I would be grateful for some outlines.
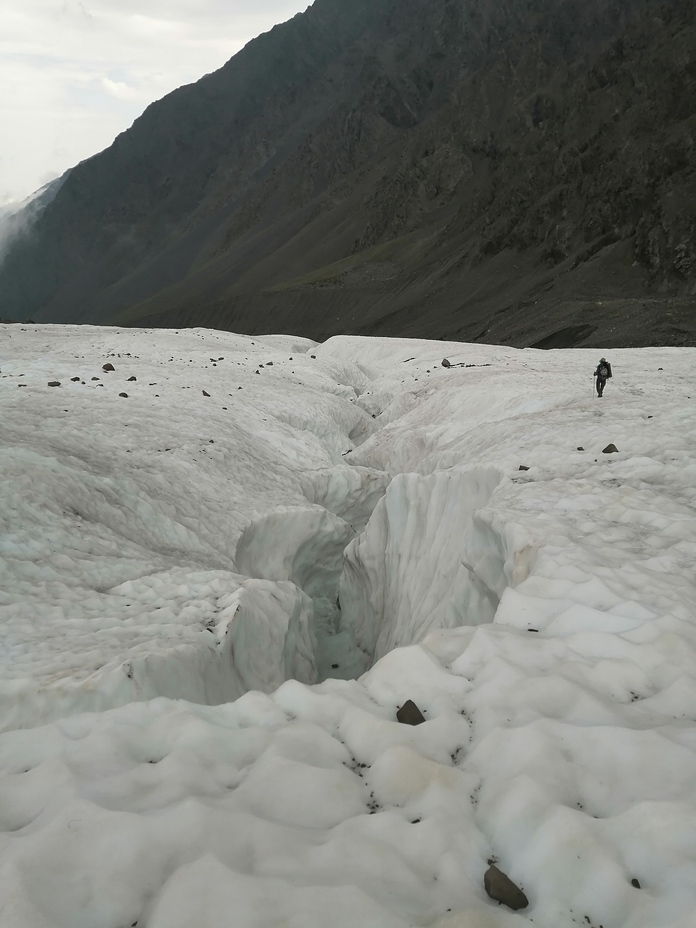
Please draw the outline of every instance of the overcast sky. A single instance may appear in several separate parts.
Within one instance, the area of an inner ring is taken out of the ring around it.
[[[153,100],[218,68],[252,38],[307,7],[312,0],[81,0],[1,0],[0,27],[0,204],[21,199],[79,161],[107,147]]]

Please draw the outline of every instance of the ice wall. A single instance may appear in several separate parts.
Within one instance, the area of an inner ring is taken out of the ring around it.
[[[242,536],[237,549],[236,560],[239,569],[248,576],[291,581],[313,601],[314,631],[319,631],[332,621],[344,549],[355,534],[351,526],[339,517],[324,509],[279,510],[263,516],[251,524]]]
[[[352,633],[342,625],[338,593],[340,576],[344,566],[344,552],[359,530],[363,529],[389,484],[388,475],[363,468],[351,468],[343,466],[306,475],[303,485],[311,506],[278,509],[260,516],[251,522],[240,538],[235,557],[238,569],[245,575],[272,581],[286,581],[307,597],[309,605],[308,621],[313,643],[312,661],[319,680],[332,675],[338,669],[340,676],[355,676],[364,669],[362,657],[356,654],[356,644]],[[296,675],[288,672],[286,679]]]
[[[304,494],[309,502],[320,506],[335,514],[348,523],[355,532],[362,532],[375,507],[384,494],[391,478],[386,472],[372,468],[345,465],[311,472],[301,475],[301,481]]]
[[[365,669],[393,648],[419,642],[432,630],[490,622],[513,569],[503,536],[495,529],[491,517],[479,512],[490,500],[502,477],[494,468],[474,468],[435,473],[425,477],[413,473],[396,476],[374,511],[365,531],[348,546],[340,586],[343,627],[350,630],[363,657]]]

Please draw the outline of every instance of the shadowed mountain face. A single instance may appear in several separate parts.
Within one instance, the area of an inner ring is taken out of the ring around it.
[[[548,347],[575,345],[696,344],[696,27],[693,0],[350,0],[317,0],[310,9],[255,40],[218,71],[152,105],[110,148],[76,167],[27,233],[14,242],[0,270],[0,316],[48,321],[216,327],[255,333],[289,331],[321,339],[338,332],[456,338]]]

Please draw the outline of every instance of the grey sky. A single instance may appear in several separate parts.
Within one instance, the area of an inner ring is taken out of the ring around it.
[[[74,164],[108,146],[153,100],[218,68],[252,38],[307,7],[311,0],[81,0],[3,0],[0,35],[0,204],[21,199]]]

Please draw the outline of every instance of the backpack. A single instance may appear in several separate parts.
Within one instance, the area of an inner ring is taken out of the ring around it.
[[[609,375],[609,371],[608,367],[603,363],[599,368],[598,373],[601,378],[606,379]]]

